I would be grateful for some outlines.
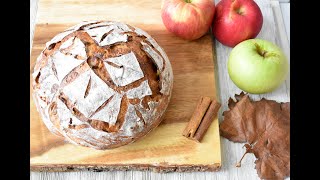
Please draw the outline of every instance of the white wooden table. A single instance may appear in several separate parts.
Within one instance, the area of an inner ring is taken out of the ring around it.
[[[229,141],[224,138],[221,138],[222,158],[222,169],[218,172],[201,172],[179,173],[157,173],[146,171],[123,171],[101,172],[90,172],[86,171],[76,172],[31,172],[30,179],[34,180],[43,179],[65,180],[82,179],[120,180],[127,179],[147,179],[166,180],[170,179],[177,180],[189,179],[198,180],[202,179],[211,180],[231,180],[235,179],[254,180],[259,178],[254,167],[255,156],[248,153],[242,162],[241,168],[236,168],[235,163],[240,159],[244,152],[243,144],[235,143]],[[262,29],[257,38],[265,39],[273,42],[282,48],[290,62],[290,0],[255,0],[261,8],[264,18],[264,23]],[[219,92],[220,100],[222,103],[222,107],[219,116],[220,122],[223,118],[221,113],[227,109],[227,100],[236,93],[240,93],[242,91],[233,84],[228,75],[226,65],[227,59],[231,49],[224,46],[217,42],[216,43],[217,60],[216,69],[218,76],[217,81],[220,90]],[[258,100],[263,97],[274,100],[284,102],[290,101],[290,81],[289,77],[281,87],[271,93],[260,95],[251,95],[253,99]],[[32,41],[37,11],[37,4],[38,0],[30,0],[30,46],[32,45]],[[216,3],[221,0],[215,0]]]

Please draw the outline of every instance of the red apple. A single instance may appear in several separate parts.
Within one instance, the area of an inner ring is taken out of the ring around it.
[[[199,38],[208,32],[213,20],[215,8],[214,0],[163,0],[161,7],[161,14],[162,20],[164,24],[168,31],[184,39],[191,40],[197,39]]]
[[[245,40],[255,38],[259,33],[262,27],[263,21],[263,17],[260,9],[258,5],[252,0],[221,0],[216,6],[216,13],[215,18],[213,21],[213,33],[216,39],[223,44],[227,46],[232,47]]]

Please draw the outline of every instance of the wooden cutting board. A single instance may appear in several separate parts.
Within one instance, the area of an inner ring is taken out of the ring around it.
[[[131,144],[110,150],[99,150],[73,145],[65,142],[63,138],[51,134],[42,121],[37,111],[31,95],[30,100],[30,163],[32,171],[57,171],[90,170],[98,171],[103,170],[126,170],[131,169],[138,170],[171,171],[216,171],[220,169],[221,165],[220,138],[218,124],[218,118],[214,120],[201,143],[190,140],[181,135],[195,108],[200,96],[207,96],[217,99],[215,82],[213,42],[209,34],[195,41],[189,42],[176,37],[166,31],[162,23],[160,14],[161,0],[92,0],[88,1],[82,0],[75,1],[69,0],[39,0],[38,11],[30,62],[30,73],[31,73],[37,57],[47,42],[56,34],[84,20],[111,20],[124,22],[142,29],[149,33],[157,41],[167,54],[172,64],[174,76],[174,84],[171,101],[161,124],[145,137]]]

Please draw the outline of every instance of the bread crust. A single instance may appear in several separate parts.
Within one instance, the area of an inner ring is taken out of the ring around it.
[[[76,25],[58,34],[46,44],[46,46],[37,59],[32,76],[33,80],[33,96],[37,109],[41,115],[43,121],[49,130],[56,135],[63,136],[71,143],[98,149],[107,149],[114,148],[131,143],[144,136],[159,125],[170,100],[173,83],[173,73],[169,59],[163,50],[152,37],[142,30],[120,22],[104,21],[87,21]]]

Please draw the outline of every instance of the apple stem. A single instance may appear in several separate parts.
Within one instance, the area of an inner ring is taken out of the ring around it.
[[[191,3],[191,0],[185,0],[186,3]]]
[[[261,54],[264,58],[266,55],[267,51],[263,51],[263,49]]]
[[[266,57],[268,52],[268,51],[263,50],[256,42],[255,45],[257,49],[257,51],[259,54],[260,55],[263,57]]]
[[[243,15],[244,13],[242,8],[238,8],[236,11],[239,15]]]

